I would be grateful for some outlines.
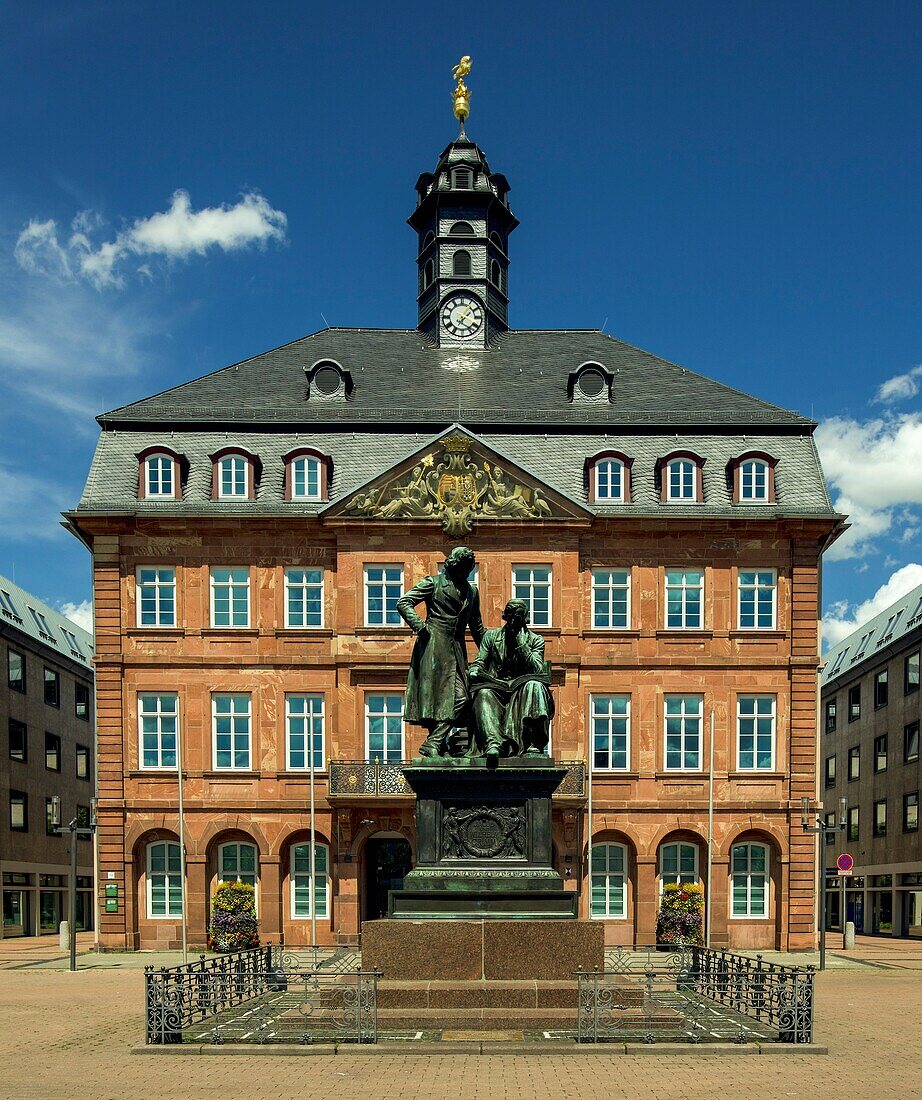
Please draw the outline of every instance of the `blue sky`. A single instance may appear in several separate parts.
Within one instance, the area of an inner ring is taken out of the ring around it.
[[[918,532],[922,492],[922,364],[918,111],[922,84],[917,55],[922,9],[910,3],[596,3],[338,4],[73,0],[0,4],[0,455],[0,570],[55,605],[82,605],[90,595],[87,551],[59,528],[57,513],[77,501],[95,442],[95,414],[330,325],[415,325],[414,237],[404,223],[413,206],[413,184],[453,135],[450,69],[462,52],[474,57],[471,133],[512,184],[512,206],[522,223],[512,241],[511,316],[513,327],[594,327],[820,421],[819,441],[834,495],[857,521],[826,567],[824,601],[833,638],[922,579]]]

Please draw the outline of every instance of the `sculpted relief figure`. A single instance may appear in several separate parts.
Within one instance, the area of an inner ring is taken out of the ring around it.
[[[465,641],[467,629],[478,647],[485,636],[477,586],[468,581],[476,563],[473,552],[466,547],[457,547],[445,558],[444,573],[426,577],[398,600],[397,611],[416,635],[408,676],[405,709],[405,722],[424,726],[429,732],[420,749],[422,756],[464,755],[468,747],[466,734],[458,741],[458,731],[466,727],[469,698],[469,685]],[[425,603],[427,615],[425,621],[416,613],[415,606]]]
[[[494,766],[500,756],[546,755],[549,736],[549,724],[554,712],[548,669],[544,657],[545,639],[527,629],[529,615],[525,601],[514,599],[507,602],[503,614],[504,626],[486,631],[477,656],[469,669],[474,739],[477,750]]]

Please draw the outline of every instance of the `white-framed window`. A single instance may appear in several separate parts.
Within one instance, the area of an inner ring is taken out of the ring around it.
[[[630,589],[631,569],[593,569],[591,576],[592,600],[592,624],[594,629],[628,629],[630,625],[630,614],[631,610]]]
[[[150,843],[147,847],[147,913],[149,918],[156,919],[182,917],[182,882],[180,845],[175,842],[161,841]]]
[[[777,573],[773,568],[763,570],[740,570],[738,576],[738,621],[740,629],[753,630],[776,629],[777,615]]]
[[[737,702],[737,766],[739,770],[773,770],[775,761],[776,695],[739,695]]]
[[[665,695],[665,770],[677,770],[700,771],[702,767],[702,753],[701,749],[702,735],[703,697],[699,695]]]
[[[731,855],[731,895],[732,899],[731,914],[733,918],[767,918],[769,913],[768,877],[769,871],[769,853],[766,845],[759,843],[743,843],[732,846]]]
[[[174,460],[172,456],[165,454],[153,454],[145,459],[145,497],[166,497],[173,498],[175,494],[174,487]]]
[[[627,915],[627,853],[624,845],[613,843],[603,843],[592,845],[591,858],[590,912],[593,918],[625,919]]]
[[[255,844],[243,842],[226,842],[219,847],[218,876],[220,882],[240,882],[248,884],[256,888],[258,879],[258,852]]]
[[[704,572],[700,569],[674,569],[666,571],[665,599],[666,625],[667,629],[701,629],[703,625],[704,585]]]
[[[291,499],[314,500],[322,499],[323,480],[322,476],[321,461],[316,455],[302,455],[291,460]]]
[[[365,626],[398,626],[402,624],[396,605],[403,592],[403,565],[366,565],[364,571]]]
[[[322,568],[286,568],[285,573],[285,627],[290,628],[322,628],[324,624],[324,572]]]
[[[512,566],[513,598],[522,600],[527,604],[531,627],[551,627],[551,617],[552,572],[550,566],[521,566]]]
[[[310,842],[291,846],[290,859],[291,909],[292,918],[309,918],[313,915],[312,904],[316,907],[316,917],[326,919],[329,915],[329,851],[327,845],[320,843],[314,843],[314,856],[315,884],[312,890],[310,870]]]
[[[625,771],[630,767],[630,707],[631,699],[629,695],[591,695],[590,700],[590,716],[592,735],[593,770]]]
[[[660,891],[664,885],[697,882],[699,877],[698,866],[699,853],[697,845],[685,842],[673,842],[660,846]]]
[[[666,501],[697,501],[697,488],[696,481],[698,474],[697,464],[692,460],[684,457],[673,459],[667,463],[665,474],[666,478]]]
[[[324,738],[324,696],[319,694],[288,694],[286,698],[286,718],[287,770],[307,770],[311,767],[310,752],[313,751],[313,768],[321,772],[325,767]]]
[[[179,698],[177,693],[144,693],[138,695],[139,749],[139,760],[141,769],[169,769],[174,770],[178,767],[177,756],[177,747],[179,727]]]
[[[217,694],[212,696],[212,714],[214,757],[215,770],[250,770],[252,754],[251,721],[251,696],[247,693]]]
[[[176,570],[172,567],[139,567],[136,572],[137,627],[176,627]]]
[[[366,758],[381,763],[395,763],[404,760],[404,695],[399,693],[366,694],[365,708]]]
[[[740,500],[744,502],[769,502],[770,497],[769,492],[770,485],[769,468],[768,463],[761,459],[751,458],[740,463]]]
[[[218,460],[217,481],[218,499],[249,499],[249,474],[250,460],[244,456],[237,453],[224,456]]]
[[[211,601],[211,626],[217,628],[247,628],[250,624],[250,571],[248,567],[212,567],[210,571]]]
[[[625,475],[624,464],[621,460],[614,458],[605,458],[597,461],[594,466],[594,496],[597,501],[623,502],[625,497]]]

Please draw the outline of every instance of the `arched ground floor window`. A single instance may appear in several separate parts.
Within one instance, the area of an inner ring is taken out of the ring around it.
[[[180,847],[178,843],[169,841],[156,841],[147,845],[146,873],[147,893],[147,914],[149,918],[173,918],[182,916],[182,884]]]
[[[310,859],[310,842],[291,845],[290,853],[290,874],[291,916],[296,919],[309,918],[314,915],[318,918],[328,918],[330,913],[329,854],[329,848],[323,843],[314,843],[314,861],[315,881],[312,889]]]
[[[731,885],[731,916],[737,918],[766,918],[770,917],[769,894],[769,850],[766,844],[754,842],[735,844],[731,851],[730,867]]]
[[[624,845],[616,843],[601,843],[592,845],[591,860],[590,908],[591,916],[596,918],[625,919],[627,915],[627,853]]]

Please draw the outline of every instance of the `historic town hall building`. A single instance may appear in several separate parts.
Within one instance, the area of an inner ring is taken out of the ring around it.
[[[417,329],[328,329],[99,417],[101,436],[83,496],[68,522],[92,550],[95,577],[100,889],[111,886],[100,926],[103,947],[155,948],[179,942],[181,907],[177,756],[182,755],[189,942],[204,943],[210,895],[222,878],[254,883],[262,941],[309,944],[314,916],[319,943],[356,942],[364,920],[383,914],[388,890],[414,862],[414,804],[398,765],[415,754],[425,731],[402,723],[403,693],[412,637],[394,608],[398,597],[460,542],[475,550],[484,620],[494,627],[508,598],[524,598],[551,661],[556,708],[550,750],[571,769],[554,802],[554,857],[584,916],[603,920],[609,943],[652,943],[661,884],[679,879],[707,884],[713,944],[797,949],[814,944],[814,837],[801,829],[801,797],[816,798],[819,556],[841,525],[830,506],[812,437],[814,423],[592,330],[510,330],[510,238],[518,223],[509,206],[509,186],[462,131],[415,187],[419,316]],[[311,884],[310,813],[312,764],[317,832]],[[708,845],[710,778],[713,782],[713,835]]]

